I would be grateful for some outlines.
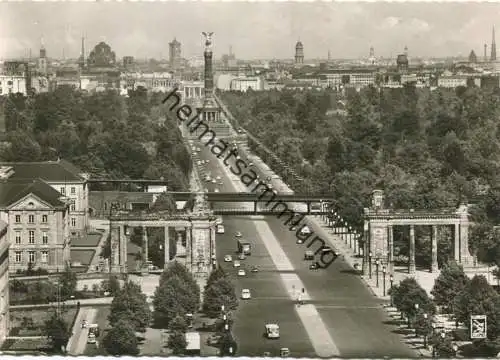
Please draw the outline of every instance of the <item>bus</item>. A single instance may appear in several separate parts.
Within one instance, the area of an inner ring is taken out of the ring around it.
[[[250,255],[251,253],[251,244],[242,240],[238,240],[238,252],[245,255]]]

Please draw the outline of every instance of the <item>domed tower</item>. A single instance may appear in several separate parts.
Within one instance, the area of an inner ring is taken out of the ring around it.
[[[299,40],[296,45],[295,48],[295,63],[298,64],[303,64],[304,60],[304,51],[302,42]]]

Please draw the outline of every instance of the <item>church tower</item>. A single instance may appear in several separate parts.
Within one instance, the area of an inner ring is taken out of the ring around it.
[[[491,52],[490,61],[496,61],[496,50],[495,33],[495,29],[493,25],[492,32],[492,37]]]

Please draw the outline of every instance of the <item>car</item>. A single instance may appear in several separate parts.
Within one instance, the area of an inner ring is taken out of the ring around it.
[[[207,345],[211,346],[215,346],[219,344],[220,340],[220,336],[215,334],[213,334],[207,338]]]
[[[279,325],[275,324],[266,324],[265,327],[265,333],[267,338],[270,339],[277,339],[280,337],[279,330]]]
[[[86,328],[87,326],[87,320],[83,319],[85,320],[82,320],[81,328]]]
[[[223,234],[225,233],[225,229],[223,225],[221,224],[220,224],[216,226],[216,233],[219,234]]]
[[[225,255],[224,260],[226,262],[232,262],[232,256],[230,255]]]
[[[239,261],[240,260],[244,260],[246,259],[246,255],[242,253],[241,252],[238,256]]]
[[[310,234],[311,232],[310,228],[306,225],[307,226],[303,226],[301,230],[301,233],[304,234]]]
[[[314,259],[314,255],[313,251],[307,250],[309,251],[306,251],[304,256],[304,260],[312,260]]]
[[[242,299],[251,299],[251,293],[249,289],[242,289],[241,296]]]
[[[233,267],[240,267],[241,265],[239,261],[235,260],[233,264]]]
[[[202,160],[198,160],[197,163],[197,165],[201,165],[203,163]]]
[[[214,178],[210,181],[214,184],[218,183],[216,182],[218,181]]]
[[[217,217],[215,221],[215,224],[218,225],[222,224],[223,223],[223,219],[221,217]]]
[[[217,177],[216,175],[216,180],[221,180],[221,176],[219,174]]]
[[[210,176],[208,174],[205,178],[206,183],[207,182],[210,182],[212,180]]]
[[[309,269],[311,270],[315,270],[319,269],[319,266],[317,262],[314,262],[310,264]]]
[[[206,159],[205,162],[206,163],[208,164],[210,161],[209,159]]]
[[[197,152],[201,152],[201,151],[200,147],[197,147]]]
[[[249,167],[254,166],[254,163],[252,162],[251,161],[248,165]]]
[[[219,193],[220,192],[218,188],[215,188],[214,191],[215,193]]]
[[[303,244],[304,242],[304,240],[299,238],[297,238],[296,243],[299,244]]]
[[[240,276],[245,276],[246,274],[245,270],[243,269],[239,269],[237,275]]]
[[[220,185],[224,185],[223,181],[222,180],[217,183]]]
[[[257,273],[258,271],[258,267],[257,266],[253,266],[251,270],[252,273]]]
[[[235,236],[238,237],[242,237],[242,233],[238,231],[239,232],[236,232]]]
[[[209,191],[207,187],[206,189],[205,187],[204,192],[208,193]]]

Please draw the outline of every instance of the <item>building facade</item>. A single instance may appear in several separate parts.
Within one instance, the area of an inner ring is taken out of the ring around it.
[[[3,176],[8,181],[36,180],[40,179],[59,193],[59,196],[64,198],[69,203],[69,216],[68,218],[70,235],[75,236],[80,235],[86,232],[88,226],[89,204],[88,175],[83,172],[70,163],[64,160],[59,160],[55,161],[37,162],[0,163],[0,173],[10,172],[8,175]]]
[[[3,194],[0,204],[0,219],[8,224],[6,240],[10,246],[8,268],[10,272],[22,271],[27,270],[30,265],[34,268],[41,268],[53,273],[63,269],[70,259],[70,242],[69,223],[70,215],[69,202],[49,185],[41,180],[7,180],[0,181],[0,190]]]
[[[7,222],[0,220],[0,345],[2,344],[8,334],[10,326],[9,324],[10,320],[9,311],[9,247],[10,243],[7,238],[8,230],[8,226]]]

